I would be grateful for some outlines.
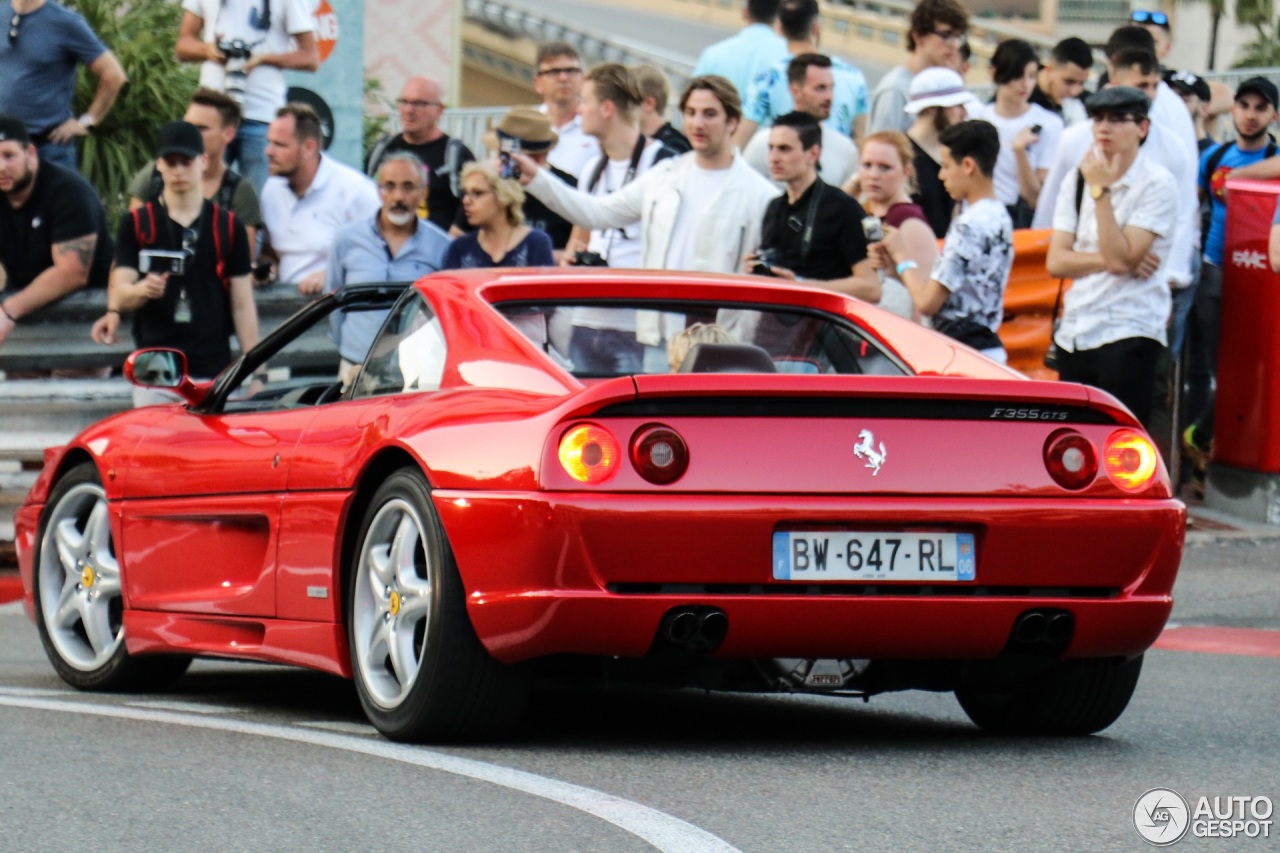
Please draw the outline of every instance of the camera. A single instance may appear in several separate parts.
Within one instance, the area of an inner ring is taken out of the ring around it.
[[[521,176],[521,171],[518,164],[512,159],[511,154],[519,154],[522,150],[521,140],[513,137],[501,136],[499,150],[499,176],[504,179],[518,180]]]
[[[248,74],[245,69],[245,64],[250,57],[254,46],[240,39],[225,41],[219,40],[216,47],[226,58],[225,69],[224,92],[243,107]]]
[[[874,243],[882,241],[884,237],[883,227],[880,218],[871,214],[863,218],[861,223],[865,238],[868,243]]]
[[[1032,133],[1038,136],[1041,132],[1042,126],[1038,124],[1032,125],[1030,129]]]
[[[608,264],[604,257],[598,253],[589,251],[579,251],[575,253],[573,265],[592,267],[607,267]]]
[[[185,251],[155,250],[140,250],[139,255],[139,271],[143,274],[169,275],[177,277],[184,274],[186,265],[192,254],[189,250]]]
[[[757,258],[755,264],[752,269],[752,274],[757,275],[774,277],[772,267],[778,264],[780,252],[775,248],[759,248],[756,253]]]

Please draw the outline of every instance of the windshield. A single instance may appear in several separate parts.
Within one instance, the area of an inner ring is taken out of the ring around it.
[[[906,375],[908,369],[848,320],[814,310],[709,303],[663,302],[581,302],[503,303],[495,306],[516,328],[578,378],[600,378],[624,375],[688,372]]]

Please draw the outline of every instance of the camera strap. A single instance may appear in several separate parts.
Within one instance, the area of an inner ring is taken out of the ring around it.
[[[802,235],[800,259],[802,263],[806,262],[811,249],[813,234],[819,205],[826,183],[819,177],[815,183],[808,207],[804,228]]]
[[[611,193],[625,186],[635,178],[639,164],[649,140],[644,135],[640,133],[634,147],[628,167],[621,182],[618,187],[607,190]],[[594,195],[597,187],[609,162],[607,155],[602,151],[601,156],[587,186],[587,193]],[[604,257],[608,261],[615,236],[627,237],[624,228],[612,229]]]

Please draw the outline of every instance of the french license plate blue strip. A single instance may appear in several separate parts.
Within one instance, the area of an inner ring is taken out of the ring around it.
[[[772,577],[778,581],[820,582],[843,581],[953,582],[973,581],[976,577],[976,551],[974,534],[942,532],[795,531],[780,531],[773,534],[772,551]]]

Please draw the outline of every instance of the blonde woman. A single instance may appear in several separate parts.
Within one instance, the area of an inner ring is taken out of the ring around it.
[[[908,137],[895,129],[873,133],[864,140],[860,159],[859,182],[862,193],[862,205],[868,213],[879,218],[886,229],[898,229],[905,241],[910,262],[927,275],[938,257],[937,241],[922,209],[912,202],[910,195],[914,170],[913,148]],[[917,314],[896,265],[887,265],[883,254],[870,250],[869,257],[885,277],[880,307],[911,319],[917,319]]]
[[[493,164],[473,162],[463,167],[461,200],[468,223],[477,230],[456,238],[445,253],[443,269],[555,266],[551,240],[545,232],[524,225],[523,206],[525,195],[519,184],[514,180],[500,178]]]

